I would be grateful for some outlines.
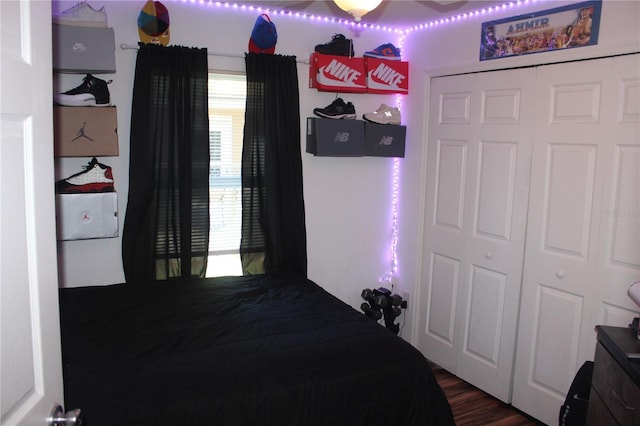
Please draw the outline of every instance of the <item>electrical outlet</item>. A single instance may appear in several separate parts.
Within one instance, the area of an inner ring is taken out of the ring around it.
[[[403,291],[402,296],[403,301],[402,302],[401,307],[407,309],[408,309],[409,303],[410,293],[406,291]]]

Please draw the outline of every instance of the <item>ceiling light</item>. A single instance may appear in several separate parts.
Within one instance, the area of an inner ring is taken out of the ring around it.
[[[379,6],[382,0],[334,0],[334,2],[338,7],[347,12],[353,16],[355,21],[358,22],[360,21],[362,16]]]

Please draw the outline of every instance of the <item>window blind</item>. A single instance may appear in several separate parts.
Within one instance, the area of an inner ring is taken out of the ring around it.
[[[210,232],[209,255],[235,254],[239,252],[241,229],[241,162],[246,93],[246,77],[242,75],[210,72],[208,85],[210,158],[209,179],[210,203]]]

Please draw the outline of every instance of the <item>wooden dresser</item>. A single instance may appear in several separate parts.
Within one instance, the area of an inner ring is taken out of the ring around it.
[[[593,375],[588,407],[587,426],[620,425],[640,425],[640,359],[632,357],[640,357],[640,342],[637,338],[635,332],[628,328],[605,326],[596,326],[598,340],[595,354]]]

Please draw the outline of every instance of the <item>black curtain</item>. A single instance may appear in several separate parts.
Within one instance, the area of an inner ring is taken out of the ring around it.
[[[143,283],[149,280],[205,276],[207,264],[209,232],[209,163],[208,82],[207,50],[177,46],[167,47],[140,43],[137,58],[134,81],[131,122],[129,189],[122,244],[124,272],[127,283]]]
[[[248,53],[245,58],[246,66],[247,92],[242,160],[242,234],[240,250],[244,275],[284,271],[307,275],[306,231],[303,192],[301,152],[298,76],[295,56],[286,56]]]

